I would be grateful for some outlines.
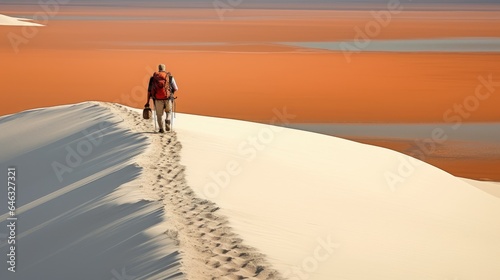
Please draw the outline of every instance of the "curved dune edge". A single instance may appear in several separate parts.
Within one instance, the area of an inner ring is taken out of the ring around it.
[[[462,178],[465,182],[471,185],[476,187],[481,190],[489,194],[498,198],[500,198],[500,182],[499,182],[478,181],[465,178]]]
[[[75,280],[100,279],[184,279],[180,269],[181,258],[174,240],[164,233],[167,222],[165,218],[163,205],[142,191],[141,170],[134,162],[145,150],[148,145],[147,138],[139,134],[132,134],[119,117],[103,107],[89,102],[83,103],[36,109],[0,117],[0,169],[7,173],[8,168],[15,168],[16,185],[15,212],[17,226],[15,233],[7,231],[10,215],[6,197],[8,188],[5,183],[4,201],[0,203],[0,253],[5,256],[11,251],[12,242],[6,243],[7,237],[16,241],[15,262],[6,263],[0,271],[0,279],[20,280],[31,279]],[[14,268],[15,274],[7,269]]]
[[[188,279],[282,279],[279,273],[273,269],[264,255],[246,244],[246,242],[233,232],[226,217],[220,214],[220,207],[208,200],[198,197],[187,183],[185,177],[185,167],[180,162],[180,151],[182,147],[175,132],[163,134],[153,133],[153,122],[142,120],[142,114],[139,110],[116,104],[108,103],[97,103],[108,108],[111,112],[123,118],[124,122],[133,132],[147,135],[151,142],[145,153],[138,157],[136,162],[143,170],[143,177],[144,183],[141,190],[151,197],[163,202],[169,226],[166,230],[167,235],[176,240],[181,254],[182,271]]]
[[[84,103],[32,110],[0,118],[2,156],[0,167],[19,166],[24,182],[19,195],[25,200],[17,210],[24,227],[19,233],[23,268],[10,279],[46,278],[55,279],[108,279],[112,278],[159,279],[298,279],[371,280],[470,279],[497,280],[500,245],[500,200],[495,196],[497,183],[482,183],[458,178],[422,162],[412,168],[405,163],[409,159],[394,151],[318,134],[248,122],[182,114],[177,115],[174,133],[154,134],[152,121],[143,121],[140,110],[116,104],[97,102]],[[63,182],[59,182],[50,166],[51,161],[63,161],[70,148],[76,149],[89,139],[87,133],[104,137],[72,172],[65,173]],[[388,186],[382,174],[395,168],[407,175],[402,183],[393,188]],[[90,262],[91,270],[81,264]],[[54,265],[62,268],[54,272]],[[7,271],[0,270],[1,278]],[[7,214],[1,211],[3,221]]]
[[[182,114],[177,114],[175,132],[163,135],[151,134],[151,149],[161,148],[152,154],[160,154],[160,165],[154,165],[155,156],[149,157],[149,184],[164,202],[167,215],[172,215],[172,234],[177,236],[183,256],[183,271],[189,279],[204,279],[208,276],[227,279],[243,277],[299,279],[334,279],[338,280],[385,279],[475,279],[496,280],[500,275],[498,269],[500,242],[497,237],[500,233],[500,200],[457,177],[420,161],[414,161],[415,166],[407,167],[408,157],[390,150],[308,132],[274,127],[256,123]],[[129,116],[127,122],[138,131],[153,131],[153,124],[141,119],[140,110],[117,105],[107,105]],[[391,189],[384,177],[385,172],[408,173],[401,183]]]
[[[176,134],[182,144],[181,163],[187,167],[185,173],[188,184],[198,196],[214,202],[229,219],[231,228],[249,245],[263,253],[283,277],[290,279],[414,280],[425,279],[481,279],[494,280],[499,278],[500,246],[500,199],[489,194],[440,169],[391,150],[308,132],[234,120],[179,114],[177,118]],[[387,182],[386,174],[399,175],[397,183],[393,186]],[[286,118],[286,110],[275,110],[276,118]]]
[[[0,26],[4,25],[5,26],[44,26],[44,25],[32,22],[31,23],[32,20],[31,19],[19,18],[11,17],[6,15],[0,14]]]

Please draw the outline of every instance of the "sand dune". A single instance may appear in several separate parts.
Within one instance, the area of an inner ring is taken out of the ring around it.
[[[30,19],[20,18],[11,17],[4,15],[0,14],[0,25],[9,26],[44,26],[41,24],[30,22],[31,21]]]
[[[221,212],[229,217],[230,224],[243,239],[266,255],[284,277],[291,279],[455,279],[498,279],[500,272],[498,268],[500,244],[497,237],[500,233],[500,200],[437,168],[389,150],[308,132],[271,127],[252,123],[186,115],[179,115],[177,133],[182,145],[181,162],[187,166],[186,179],[197,195],[210,199],[221,207]],[[400,177],[396,183],[387,178],[389,174]]]
[[[28,111],[0,118],[0,169],[7,174],[7,167],[15,167],[17,171],[17,200],[16,273],[9,272],[5,261],[0,270],[0,279],[83,279],[143,279],[181,279],[178,249],[173,239],[164,234],[166,221],[163,206],[140,191],[142,185],[140,168],[133,163],[134,159],[146,149],[148,142],[144,136],[132,134],[121,124],[121,120],[102,107],[94,104],[80,104]],[[11,233],[7,231],[7,188],[4,184],[0,213],[0,233],[4,238]],[[0,252],[5,259],[12,245],[0,238]]]
[[[83,103],[72,105],[33,110],[0,118],[0,128],[5,131],[0,140],[1,152],[0,168],[16,167],[20,175],[16,215],[20,221],[17,231],[17,270],[15,274],[4,269],[0,271],[2,279],[212,279],[280,279],[279,273],[272,268],[263,255],[232,232],[227,218],[218,214],[219,207],[211,201],[197,197],[186,183],[184,173],[185,167],[179,163],[181,144],[174,134],[159,136],[150,133],[151,123],[144,122],[138,113],[122,106],[99,103]],[[7,228],[9,214],[2,211],[2,228]],[[9,246],[4,242],[2,230],[1,251],[9,254]],[[7,210],[7,205],[2,203],[2,209]]]
[[[467,179],[464,179],[464,181],[486,192],[487,193],[499,198],[500,198],[500,183],[498,182],[484,182]]]
[[[233,233],[225,216],[218,215],[220,208],[215,203],[197,196],[186,182],[185,177],[185,171],[186,167],[180,164],[180,152],[182,146],[174,132],[164,135],[150,134],[151,146],[144,160],[139,160],[138,164],[145,170],[144,175],[146,182],[145,191],[157,196],[159,201],[163,202],[168,220],[172,223],[172,228],[168,233],[177,240],[182,257],[183,271],[187,279],[280,279],[278,272],[273,269],[262,254],[245,244],[241,238]],[[111,111],[122,117],[134,133],[150,132],[153,126],[150,122],[144,121],[138,111],[123,106],[106,104]]]
[[[141,119],[139,110],[114,104],[93,102],[34,110],[0,117],[0,173],[14,166],[18,173],[17,274],[0,269],[0,279],[244,279],[423,280],[499,280],[500,206],[498,184],[459,179],[437,168],[389,150],[317,134],[247,122],[179,114],[175,133],[160,135],[152,133],[153,124]],[[468,123],[458,134],[450,133],[450,138],[488,138],[488,144],[447,142],[449,150],[465,144],[465,161],[459,161],[437,148],[437,156],[426,160],[463,177],[498,179],[497,142],[491,132],[500,119],[498,87],[498,32],[500,24],[498,6],[461,6],[461,12],[444,7],[431,11],[405,3],[403,10],[382,23],[380,6],[365,5],[362,10],[318,10],[246,9],[233,6],[221,16],[221,9],[170,9],[156,2],[155,9],[143,2],[116,6],[82,5],[79,1],[51,7],[10,2],[2,4],[2,13],[15,16],[0,15],[0,51],[3,101],[0,105],[0,115],[33,108],[93,100],[110,101],[134,107],[142,106],[149,77],[159,63],[166,63],[183,89],[179,110],[203,115],[301,126],[310,123],[319,129],[330,129],[328,123],[428,123],[427,128],[415,132],[430,137],[434,123]],[[9,214],[5,200],[0,203],[0,252],[5,255],[11,250],[5,242]],[[353,45],[364,30],[370,38],[350,52],[337,48],[341,42]],[[368,128],[387,137],[389,130],[382,126],[363,126],[361,136],[367,137]],[[413,146],[407,142],[380,142],[370,141],[388,147]],[[479,103],[478,88],[485,90]],[[464,105],[468,112],[456,111]]]
[[[478,189],[475,181],[466,181],[426,164],[385,149],[313,133],[247,122],[182,114],[177,115],[174,132],[166,134],[153,133],[153,122],[141,119],[140,110],[114,104],[93,102],[29,111],[0,118],[0,130],[9,131],[0,138],[2,150],[0,167],[16,166],[19,171],[18,210],[19,271],[15,275],[3,269],[0,274],[4,279],[120,279],[126,277],[134,279],[375,279],[471,279],[498,280],[500,199],[492,193],[495,183]],[[69,172],[60,174],[62,183],[53,169],[53,162],[65,162],[72,150],[82,153],[80,162]],[[403,180],[394,185],[386,179],[390,172]],[[2,214],[3,228],[7,215]],[[2,253],[7,247],[2,243]]]

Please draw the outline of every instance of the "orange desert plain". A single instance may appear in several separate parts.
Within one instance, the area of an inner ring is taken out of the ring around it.
[[[500,53],[470,52],[364,52],[350,53],[293,46],[285,42],[353,41],[356,37],[356,30],[376,22],[371,11],[297,10],[272,10],[236,9],[225,12],[222,19],[215,9],[205,9],[95,8],[66,6],[46,18],[36,17],[43,27],[0,26],[0,91],[2,95],[0,116],[28,109],[93,100],[117,102],[141,109],[146,101],[147,80],[159,63],[165,63],[179,84],[178,111],[193,114],[215,116],[270,123],[276,108],[294,115],[293,123],[447,123],[451,117],[444,114],[458,104],[470,101],[480,83],[479,77],[488,77],[500,83]],[[500,11],[429,11],[403,10],[393,15],[386,26],[381,26],[373,40],[396,39],[496,37],[500,36]],[[429,162],[456,175],[479,179],[500,180],[500,158],[461,161],[435,160],[430,157]],[[500,87],[496,87],[487,98],[459,119],[465,123],[500,123]],[[30,18],[41,11],[39,6],[4,5],[1,14]],[[388,141],[380,145],[398,150],[402,143]],[[379,140],[364,140],[368,143],[380,144]]]

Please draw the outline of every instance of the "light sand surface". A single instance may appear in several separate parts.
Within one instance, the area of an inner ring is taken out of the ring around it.
[[[143,135],[131,133],[120,117],[112,114],[105,108],[96,104],[83,103],[64,106],[32,110],[0,118],[0,167],[4,174],[5,181],[0,208],[0,251],[4,259],[0,274],[0,279],[10,280],[43,279],[63,280],[68,279],[184,279],[180,269],[180,258],[175,239],[165,233],[170,223],[166,218],[163,206],[153,195],[141,191],[145,182],[141,177],[142,170],[134,161],[148,148],[149,142]],[[16,246],[15,254],[16,258],[15,273],[8,271],[7,256],[11,251],[11,246]],[[15,217],[8,213],[7,191],[15,191]],[[7,168],[16,168],[15,181],[15,190],[7,188]],[[15,234],[7,232],[8,218],[17,218]],[[7,244],[7,235],[11,243]]]
[[[142,120],[142,113],[138,110],[116,104],[99,103],[114,114],[122,118],[125,125],[129,127],[134,134],[146,135],[151,143],[147,153],[138,159],[137,163],[143,170],[144,185],[142,190],[149,195],[154,197],[164,205],[165,213],[169,223],[166,233],[176,239],[183,265],[181,269],[187,279],[282,279],[280,275],[265,258],[267,257],[246,243],[242,238],[234,233],[226,216],[220,214],[220,208],[214,203],[197,195],[187,183],[185,176],[186,167],[180,163],[180,152],[182,145],[175,132],[161,134],[152,132],[153,125],[151,121]]]
[[[251,245],[263,252],[281,273],[290,279],[496,279],[500,276],[497,267],[500,245],[496,237],[500,232],[500,200],[449,174],[425,163],[410,159],[393,151],[336,138],[297,130],[283,129],[252,123],[186,115],[178,115],[176,133],[182,145],[181,161],[186,167],[186,179],[197,195],[213,200],[228,217],[234,230]],[[395,185],[388,183],[386,174],[395,174],[402,177],[402,181]]]
[[[319,124],[308,124],[290,123],[289,127],[348,139],[359,142],[391,149],[416,157],[451,173],[456,176],[479,180],[492,181],[500,181],[500,127],[500,123],[464,123],[458,126],[447,123],[401,124]],[[443,138],[432,140],[435,131],[443,132]]]
[[[4,132],[0,165],[5,171],[8,166],[16,166],[19,172],[19,197],[17,214],[21,223],[18,232],[19,273],[13,276],[2,270],[0,275],[14,279],[106,279],[132,277],[136,279],[277,279],[395,279],[473,279],[496,280],[500,275],[498,269],[500,199],[477,188],[486,184],[458,178],[427,164],[386,149],[314,133],[248,122],[178,113],[174,123],[175,131],[165,134],[154,133],[153,120],[143,121],[140,110],[117,104],[90,102],[79,104],[34,110],[0,118],[0,126]],[[62,181],[58,180],[51,163],[67,161],[71,149],[82,154],[79,161],[73,154],[71,171],[62,174]],[[404,180],[393,185],[387,181],[387,173],[395,173]],[[488,192],[494,191],[493,184],[488,184]],[[41,137],[26,137],[35,132]],[[2,221],[8,216],[2,211]]]
[[[464,181],[472,185],[477,187],[482,190],[496,197],[500,198],[500,183],[498,182],[481,182],[469,179],[465,179],[464,177]]]
[[[41,26],[43,25],[36,23],[30,21],[32,20],[29,19],[12,17],[1,14],[0,15],[0,26]]]
[[[498,153],[500,151],[498,142],[491,143],[487,142],[461,141],[448,141],[441,145],[436,143],[432,148],[428,143],[425,149],[415,143],[423,143],[421,138],[415,138],[419,140],[397,139],[372,139],[368,138],[346,137],[357,142],[373,145],[390,149],[409,155],[418,157],[428,163],[446,171],[456,176],[483,181],[500,181],[500,161]]]

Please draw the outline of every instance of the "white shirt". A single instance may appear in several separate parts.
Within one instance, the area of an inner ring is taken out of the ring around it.
[[[175,79],[172,75],[172,79],[171,84],[172,88],[176,91],[178,91],[178,87],[176,83]]]

